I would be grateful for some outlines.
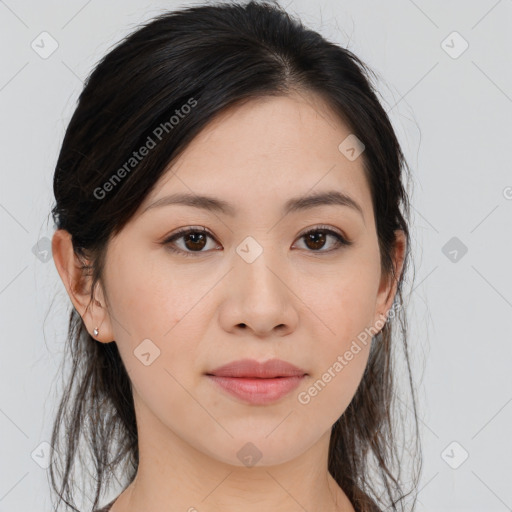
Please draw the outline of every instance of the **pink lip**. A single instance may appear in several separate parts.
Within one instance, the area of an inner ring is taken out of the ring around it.
[[[272,359],[263,363],[253,360],[245,359],[239,361],[235,361],[209,372],[207,376],[229,393],[248,403],[261,405],[276,401],[289,393],[298,386],[307,373],[303,370],[287,362],[277,359]]]

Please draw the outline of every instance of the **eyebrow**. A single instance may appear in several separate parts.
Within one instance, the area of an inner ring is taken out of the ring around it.
[[[302,211],[321,206],[328,205],[335,205],[348,207],[358,212],[364,218],[364,213],[362,207],[350,196],[340,191],[332,190],[333,191],[320,192],[305,196],[301,196],[289,199],[284,205],[282,213],[284,215],[298,211]],[[236,215],[237,211],[235,207],[229,203],[221,199],[210,196],[201,195],[186,193],[176,193],[161,198],[147,206],[142,213],[154,208],[171,205],[184,205],[198,208],[227,215],[232,217]]]

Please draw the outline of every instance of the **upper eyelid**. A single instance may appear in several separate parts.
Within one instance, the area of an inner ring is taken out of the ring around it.
[[[214,238],[216,238],[211,231],[207,228],[199,225],[197,226],[192,225],[184,228],[180,228],[175,232],[165,237],[167,239],[177,236],[183,235],[192,232],[200,232],[205,233]],[[304,229],[298,236],[302,236],[306,234],[311,231],[320,230],[330,230],[344,237],[344,238],[348,238],[343,231],[338,228],[326,225],[314,225]]]

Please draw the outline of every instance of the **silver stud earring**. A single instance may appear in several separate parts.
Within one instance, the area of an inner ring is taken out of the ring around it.
[[[97,329],[96,327],[93,331],[93,332],[96,337],[99,333],[98,327]]]

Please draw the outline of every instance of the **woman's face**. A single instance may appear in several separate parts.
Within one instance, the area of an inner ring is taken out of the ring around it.
[[[283,463],[303,453],[327,433],[348,406],[360,382],[368,358],[371,336],[382,327],[382,316],[391,306],[388,286],[382,275],[370,193],[363,171],[363,160],[350,150],[349,130],[316,98],[295,95],[291,97],[268,97],[225,112],[200,133],[155,187],[125,229],[109,245],[103,282],[109,313],[102,321],[99,339],[116,342],[131,380],[139,428],[156,429],[163,435],[218,460],[241,466],[251,460],[261,465]],[[293,364],[305,373],[293,390],[280,397],[267,390],[260,395],[237,396],[227,391],[207,374],[228,363],[247,358],[262,362],[276,358]],[[201,207],[164,200],[179,193],[192,196]],[[168,243],[163,242],[183,228],[197,229]],[[317,194],[331,194],[331,202],[307,200]],[[342,202],[335,194],[346,194],[358,207]],[[352,242],[351,246],[340,244],[335,233]],[[200,196],[215,198],[215,202],[198,201]]]

